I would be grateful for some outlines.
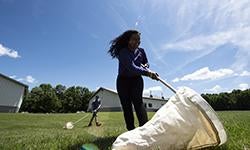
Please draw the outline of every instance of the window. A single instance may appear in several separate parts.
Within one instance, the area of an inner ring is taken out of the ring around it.
[[[148,103],[148,107],[152,107],[152,103]]]
[[[147,103],[144,103],[144,107],[147,108]]]

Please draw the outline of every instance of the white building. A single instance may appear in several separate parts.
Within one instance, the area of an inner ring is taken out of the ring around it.
[[[100,96],[99,97],[101,100],[102,105],[100,111],[120,111],[122,110],[120,102],[119,97],[116,91],[109,89],[101,87],[100,87],[93,95],[89,100],[88,112],[89,111],[91,111],[91,105],[93,101],[94,101],[96,96]],[[143,101],[145,108],[146,106],[147,111],[156,111],[169,100],[150,97],[143,97]]]
[[[24,94],[28,88],[28,86],[11,78],[4,75],[0,73],[0,112],[18,112],[21,106],[24,95]]]

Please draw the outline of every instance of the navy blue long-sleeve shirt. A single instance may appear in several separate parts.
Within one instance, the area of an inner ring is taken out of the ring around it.
[[[118,75],[120,76],[127,77],[131,77],[143,75],[147,75],[148,71],[145,68],[141,67],[141,64],[147,64],[148,62],[145,51],[141,48],[137,48],[135,51],[131,51],[126,48],[122,48],[124,49],[121,49],[118,55],[119,64]]]
[[[99,99],[97,99],[93,101],[92,104],[92,110],[96,110],[101,104],[101,100]]]

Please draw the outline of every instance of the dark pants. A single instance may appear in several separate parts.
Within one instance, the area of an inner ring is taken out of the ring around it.
[[[143,92],[143,80],[141,76],[133,77],[124,77],[118,76],[117,79],[117,90],[120,100],[123,109],[124,119],[125,117],[126,126],[128,130],[131,130],[135,128],[134,123],[134,119],[132,103],[134,106],[134,108],[139,122],[139,126],[141,126],[145,124],[148,120],[148,118],[147,113],[143,104],[142,96]]]
[[[97,112],[93,112],[92,118],[91,119],[89,123],[89,127],[91,125],[94,118],[95,118],[95,122],[97,123]]]

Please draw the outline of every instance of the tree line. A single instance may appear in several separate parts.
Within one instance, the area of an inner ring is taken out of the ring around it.
[[[24,97],[20,110],[20,112],[25,111],[25,112],[42,113],[73,113],[79,111],[87,111],[89,101],[90,97],[94,94],[94,91],[90,91],[88,88],[79,86],[72,86],[67,88],[66,86],[59,84],[54,87],[49,84],[42,84],[38,86],[31,89],[33,90],[27,92]],[[217,94],[200,94],[215,110],[250,110],[250,89],[240,91],[242,90],[234,90],[229,93],[225,92]]]
[[[246,89],[248,90],[233,90],[231,93],[225,92],[217,94],[201,94],[202,97],[216,110],[250,110],[250,89]]]
[[[20,112],[25,111],[25,112],[42,113],[73,113],[79,111],[86,111],[88,107],[88,102],[93,93],[88,88],[79,86],[72,86],[67,88],[67,87],[60,84],[53,87],[49,84],[42,84],[37,87],[34,87],[31,91],[27,91],[27,92],[24,97],[20,110]]]

